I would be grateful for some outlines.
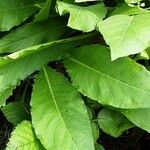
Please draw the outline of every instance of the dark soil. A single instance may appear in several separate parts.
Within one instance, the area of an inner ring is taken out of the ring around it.
[[[10,137],[10,135],[12,131],[12,124],[9,123],[3,115],[1,111],[0,112],[0,150],[4,150],[8,141],[8,140]]]
[[[150,150],[150,134],[149,134],[146,132],[138,128],[135,128],[128,131],[128,132],[123,134],[122,136],[118,138],[114,138],[104,133],[101,134],[101,139],[97,141],[102,144],[106,150]]]

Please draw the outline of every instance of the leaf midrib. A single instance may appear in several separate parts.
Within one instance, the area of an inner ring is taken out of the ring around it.
[[[88,8],[91,8],[91,6],[89,6],[86,8],[87,7],[77,6],[77,5],[74,5],[73,7],[71,4],[65,4],[65,6],[66,6],[64,9],[64,10],[66,10],[66,7],[67,7],[68,10],[72,9],[73,10],[76,12],[78,11],[77,16],[74,19],[73,21],[69,22],[72,23],[75,22],[76,19],[81,16],[81,12],[85,13],[88,12],[90,15],[95,16],[98,18],[96,14],[88,9]],[[70,15],[73,15],[73,13],[69,12],[70,13]],[[64,3],[64,2],[59,2],[59,3]],[[102,6],[99,4],[99,6]],[[66,5],[68,5],[68,6],[66,6]],[[98,4],[97,5],[98,6]],[[69,6],[70,5],[70,7]],[[72,6],[72,7],[71,6]]]
[[[134,18],[134,16],[131,16],[131,17],[128,22],[126,26],[125,27],[123,34],[120,40],[115,49],[116,49],[117,51],[120,46],[126,35],[129,27],[131,24],[131,23]]]
[[[76,150],[78,150],[77,146],[76,146],[75,142],[72,137],[70,133],[67,128],[65,123],[59,110],[55,97],[53,90],[51,85],[50,80],[48,76],[47,72],[45,68],[43,68],[44,73],[47,83],[49,90],[52,96],[53,101],[57,111],[60,118],[60,119],[64,125],[64,126],[66,129],[66,130],[70,136],[71,139]]]
[[[10,45],[12,45],[12,43],[17,43],[32,37],[34,37],[39,34],[44,34],[46,32],[52,31],[56,31],[57,30],[65,27],[65,25],[61,26],[56,28],[43,31],[39,32],[35,34],[33,34],[30,36],[26,36],[26,37],[16,41],[12,41],[12,42],[6,45],[7,44],[1,45],[0,46],[6,47]],[[0,49],[0,54],[1,52],[1,47]],[[24,47],[23,49],[25,49]],[[44,44],[44,43],[43,42],[43,44]],[[3,51],[2,50],[2,52],[3,52]]]
[[[99,71],[94,68],[93,68],[90,66],[86,65],[86,64],[74,59],[74,58],[69,57],[68,59],[84,67],[97,73],[103,76],[107,76],[106,77],[111,79],[117,82],[119,82],[119,83],[129,87],[134,88],[141,91],[146,92],[148,92],[144,89],[143,89],[133,86],[122,81],[112,77]]]

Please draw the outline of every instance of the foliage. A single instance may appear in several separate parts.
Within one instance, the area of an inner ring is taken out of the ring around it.
[[[110,0],[43,0],[1,0],[0,3],[0,108],[7,120],[13,124],[13,130],[6,149],[11,150],[17,149],[24,150],[32,149],[37,150],[102,150],[104,149],[98,139],[101,139],[101,132],[104,132],[114,137],[118,137],[127,132],[128,129],[138,127],[150,133],[150,74],[149,70],[150,66],[149,61],[150,51],[150,12],[149,7],[150,3],[146,1],[136,0],[113,0],[110,4]]]

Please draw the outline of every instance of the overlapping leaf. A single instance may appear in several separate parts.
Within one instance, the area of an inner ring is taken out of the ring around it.
[[[111,15],[136,15],[141,14],[150,13],[150,11],[149,10],[138,7],[130,7],[128,4],[124,3],[120,5],[113,10],[110,14]]]
[[[100,132],[98,124],[96,121],[92,121],[94,120],[93,115],[94,112],[93,111],[89,106],[86,106],[88,114],[92,127],[93,138],[95,143],[96,143],[98,138],[100,134]]]
[[[74,1],[78,3],[84,2],[88,2],[97,1],[101,1],[99,0],[76,0]]]
[[[51,9],[52,0],[47,0],[43,7],[41,8],[40,12],[36,15],[36,19],[34,20],[38,21],[42,21],[48,18],[50,9]]]
[[[0,92],[0,107],[3,106],[5,106],[5,102],[8,97],[12,95],[12,92],[15,87],[16,86],[12,86],[10,87],[9,87],[6,89]]]
[[[75,5],[69,4],[70,3],[60,2],[59,1],[57,2],[59,14],[62,15],[67,13],[71,14],[70,15],[68,23],[68,26],[74,29],[80,30],[85,32],[89,32],[95,29],[97,25],[98,22],[102,21],[106,14],[106,9],[103,3],[99,3],[94,5],[91,5],[87,7],[83,7]]]
[[[0,97],[0,104],[2,103],[3,105],[4,101],[4,97],[5,99],[11,91],[11,90],[19,81],[24,79],[26,77],[35,71],[39,69],[45,64],[46,64],[50,61],[58,59],[60,59],[60,57],[65,55],[67,50],[73,48],[82,43],[84,43],[94,36],[92,35],[94,34],[91,34],[87,35],[77,37],[61,40],[51,42],[43,44],[28,48],[22,50],[2,58],[0,58],[0,93],[3,97]]]
[[[127,56],[133,54],[139,53],[146,49],[150,44],[150,24],[149,17],[150,19],[150,14],[141,14],[139,15],[134,16],[120,15],[115,15],[103,21],[99,24],[99,29],[100,31],[103,35],[108,45],[110,45],[111,51],[111,56],[112,60],[116,59],[120,57]]]
[[[41,144],[36,137],[34,131],[30,122],[26,121],[23,122],[17,126],[15,130],[12,133],[12,135],[8,144],[6,150],[18,150],[16,149],[21,150],[44,150],[43,146]]]
[[[150,72],[148,71],[142,66],[138,64],[132,60],[128,58],[122,58],[112,62],[110,56],[110,52],[106,47],[99,45],[90,45],[88,46],[84,46],[80,48],[70,51],[70,57],[64,61],[65,65],[70,76],[74,86],[84,95],[89,97],[105,105],[109,105],[120,108],[150,108]]]
[[[150,133],[150,108],[145,108],[147,109],[132,109],[124,110],[126,109],[121,109],[120,112],[124,115],[132,122],[137,126],[140,128],[144,129],[145,130]]]
[[[6,31],[10,30],[13,26],[17,26],[18,25],[25,20],[30,16],[35,13],[38,9],[39,8],[35,5],[39,3],[39,1],[36,2],[35,0],[27,0],[29,1],[25,0],[0,0],[0,31]]]
[[[42,72],[38,75],[35,81],[31,103],[32,111],[31,109],[32,118],[32,122],[37,136],[40,140],[47,150],[61,150],[59,149],[68,150],[94,150],[94,145],[91,126],[86,109],[84,105],[80,96],[67,80],[65,80],[63,76],[59,75],[48,68],[43,68]]]
[[[15,126],[17,125],[24,120],[30,119],[29,118],[29,114],[26,107],[23,103],[19,102],[12,102],[14,103],[9,103],[9,104],[2,108],[2,111],[9,122],[13,123]]]
[[[95,150],[105,150],[101,145],[97,144],[96,143]]]
[[[32,23],[21,27],[5,36],[0,40],[0,53],[10,53],[29,47],[34,46],[39,44],[56,40],[62,38],[62,36],[66,33],[67,29],[65,25],[65,20],[61,18],[52,18],[45,21],[41,22]]]
[[[98,121],[99,125],[102,130],[108,134],[109,134],[114,137],[116,137],[120,136],[123,132],[124,131],[135,126],[134,124],[130,122],[127,118],[120,113],[116,111],[111,110],[106,108],[105,108],[101,110],[98,117],[99,120]]]

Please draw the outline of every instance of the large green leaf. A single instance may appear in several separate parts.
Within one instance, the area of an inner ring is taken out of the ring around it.
[[[150,19],[150,14],[142,14],[133,16],[119,15],[115,15],[103,21],[99,24],[99,29],[100,31],[103,35],[108,45],[110,45],[111,51],[111,56],[112,60],[113,60],[117,58],[134,54],[141,52],[149,46],[150,42],[150,24],[149,17]]]
[[[67,29],[65,26],[65,22],[67,22],[62,18],[52,18],[45,21],[41,22],[32,23],[21,27],[5,36],[0,40],[0,53],[11,53],[28,47],[35,46],[35,45],[50,41],[53,41],[59,39],[66,33]]]
[[[19,102],[14,102],[10,103],[2,108],[2,111],[9,122],[13,123],[15,126],[17,125],[24,120],[26,120],[30,118],[29,115],[29,114],[26,107],[23,103]]]
[[[35,71],[39,69],[45,64],[46,64],[50,61],[57,60],[55,59],[60,59],[60,57],[65,55],[67,50],[75,47],[81,44],[82,43],[86,43],[89,39],[93,37],[94,33],[86,35],[65,39],[51,42],[43,44],[28,48],[22,50],[9,55],[2,58],[0,58],[0,93],[3,97],[0,97],[0,104],[2,103],[3,105],[4,101],[4,97],[5,99],[11,91],[14,86],[14,85],[18,84],[19,81],[22,80]]]
[[[99,3],[94,5],[91,5],[87,7],[83,7],[75,5],[74,5],[67,3],[58,1],[57,3],[58,7],[59,14],[62,15],[67,13],[71,14],[70,15],[68,23],[68,26],[74,29],[81,30],[85,32],[89,32],[95,29],[97,25],[98,22],[102,21],[106,14],[106,9],[103,3]]]
[[[125,109],[127,110],[123,109],[118,110],[124,115],[132,122],[137,126],[145,130],[150,133],[150,108],[145,108],[147,109]]]
[[[31,123],[27,121],[25,121],[23,122],[17,126],[15,130],[12,133],[9,143],[8,142],[6,150],[44,150],[43,146],[41,144],[36,137],[32,127]]]
[[[150,108],[150,72],[148,71],[142,66],[138,64],[132,60],[128,58],[121,58],[117,60],[112,62],[110,56],[110,52],[106,47],[99,45],[90,45],[88,46],[84,46],[71,51],[70,53],[70,57],[64,61],[65,65],[70,76],[74,86],[84,95],[89,97],[105,105],[109,105],[120,108]]]
[[[43,68],[40,74],[36,78],[32,96],[31,103],[32,111],[31,109],[32,118],[32,122],[37,136],[40,140],[47,150],[94,150],[94,143],[92,133],[91,125],[88,116],[86,108],[80,96],[67,80],[64,79],[64,77],[47,68]]]
[[[38,9],[37,5],[36,7],[36,2],[33,0],[27,0],[29,1],[25,0],[0,0],[0,31],[5,31],[10,29],[14,26],[16,26],[18,25],[25,20],[30,16],[35,13]]]
[[[134,124],[130,122],[127,118],[120,113],[116,111],[111,110],[106,108],[103,109],[99,112],[98,121],[100,127],[105,133],[109,134],[114,137],[118,137],[126,130],[135,126]]]

